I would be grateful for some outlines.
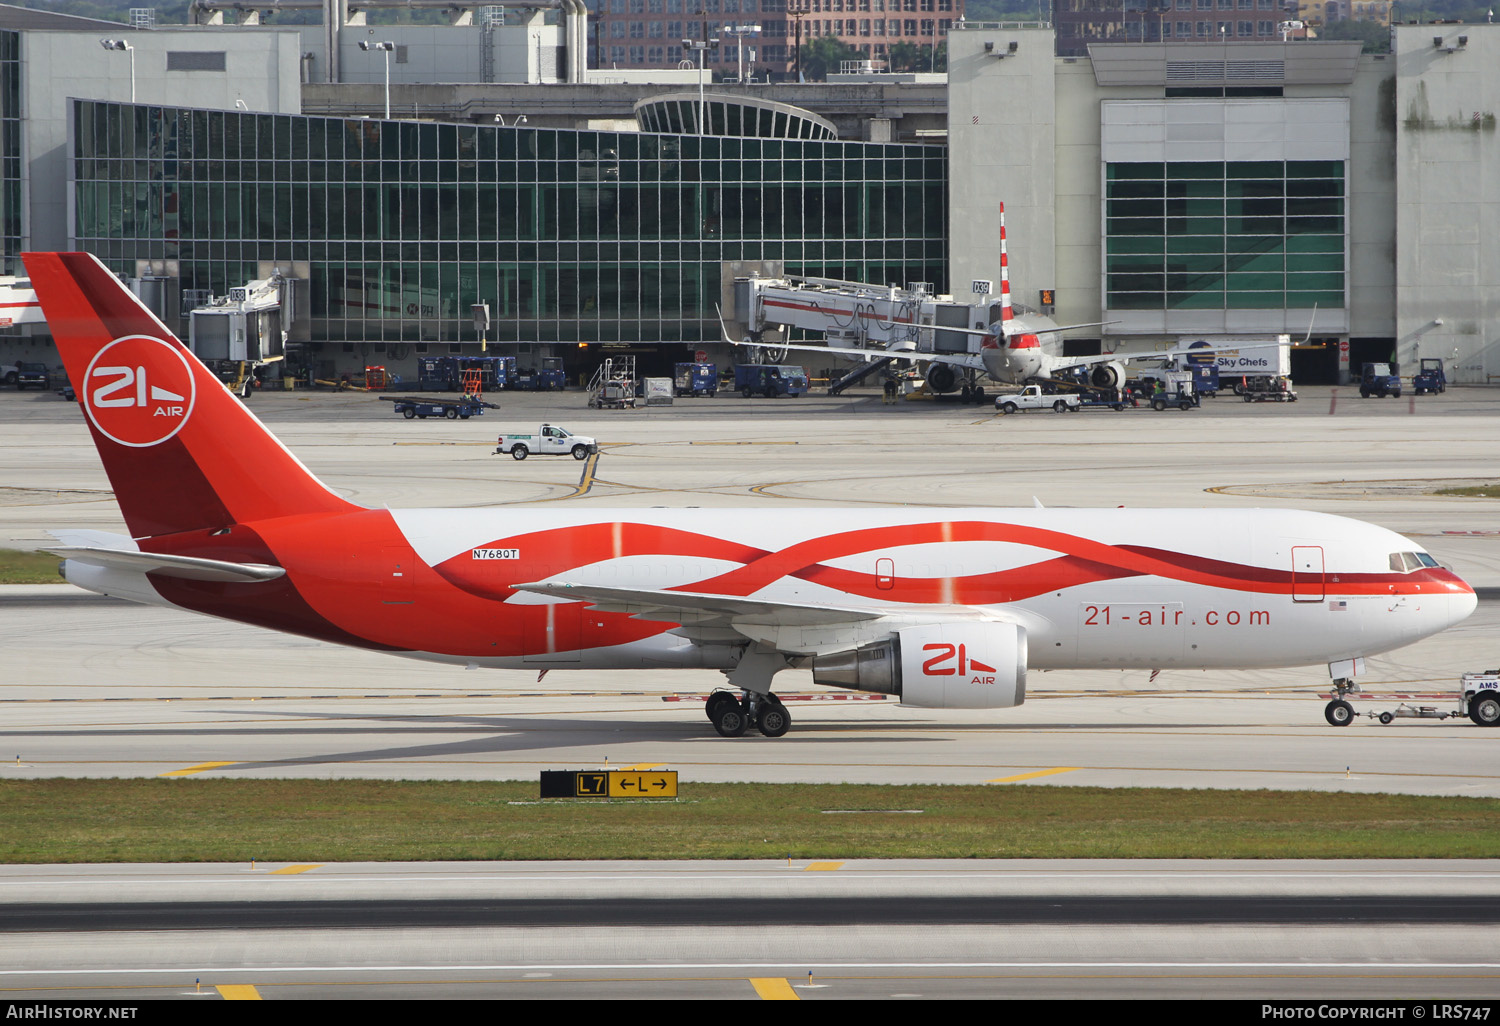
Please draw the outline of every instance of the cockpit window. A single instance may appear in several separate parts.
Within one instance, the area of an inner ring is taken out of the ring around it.
[[[1402,552],[1389,554],[1389,566],[1392,571],[1402,573],[1408,573],[1426,567],[1438,567],[1439,565],[1435,559],[1426,553],[1418,552]]]

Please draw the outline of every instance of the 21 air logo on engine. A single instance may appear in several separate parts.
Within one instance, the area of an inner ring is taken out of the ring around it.
[[[195,379],[185,354],[165,341],[144,334],[118,338],[101,349],[89,364],[82,387],[85,411],[98,431],[119,444],[135,448],[154,446],[174,436],[187,421],[195,401]]]
[[[969,657],[966,644],[939,643],[922,645],[923,653],[936,653],[922,663],[922,672],[927,675],[944,676],[970,676],[969,683],[980,684],[995,684],[995,667]]]

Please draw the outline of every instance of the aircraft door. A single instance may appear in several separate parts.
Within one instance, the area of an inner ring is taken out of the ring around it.
[[[879,590],[892,590],[895,585],[895,578],[894,563],[892,559],[887,557],[881,557],[876,560],[876,585]]]
[[[1322,601],[1325,596],[1324,573],[1324,549],[1320,546],[1292,546],[1291,551],[1293,567],[1292,594],[1293,600],[1299,602],[1311,602]]]

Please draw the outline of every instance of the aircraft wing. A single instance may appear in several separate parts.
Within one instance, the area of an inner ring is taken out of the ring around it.
[[[700,644],[756,642],[792,657],[842,652],[888,636],[892,630],[915,624],[1009,620],[992,609],[981,610],[960,606],[922,609],[919,613],[905,613],[896,609],[875,609],[807,603],[793,603],[738,596],[672,591],[608,587],[564,582],[539,582],[514,586],[517,590],[586,602],[601,611],[630,613],[637,619],[672,622],[681,625],[671,632]]]
[[[800,604],[737,596],[662,590],[623,588],[561,582],[537,582],[515,585],[517,590],[570,600],[588,602],[600,611],[628,613],[638,619],[713,626],[725,626],[741,620],[777,626],[827,626],[881,618],[886,614],[877,610],[814,604]]]

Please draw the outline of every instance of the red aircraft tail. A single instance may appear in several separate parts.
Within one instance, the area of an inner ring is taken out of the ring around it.
[[[22,256],[132,536],[140,538],[192,530],[214,530],[235,524],[302,513],[341,512],[358,508],[328,491],[98,259],[88,253],[29,253]]]

